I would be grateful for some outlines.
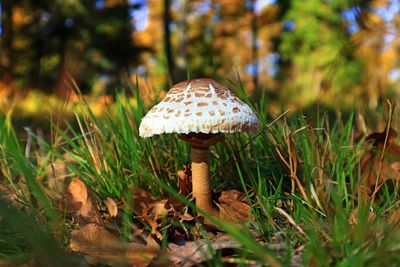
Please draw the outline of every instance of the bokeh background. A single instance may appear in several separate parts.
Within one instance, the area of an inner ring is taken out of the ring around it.
[[[19,116],[43,114],[74,100],[72,92],[78,88],[101,114],[101,107],[112,102],[116,94],[121,93],[133,98],[136,80],[146,104],[161,96],[172,84],[191,77],[212,77],[226,84],[241,83],[251,97],[256,98],[263,94],[268,95],[268,113],[277,114],[284,108],[309,106],[318,103],[335,108],[376,108],[387,99],[394,99],[400,93],[400,3],[396,0],[229,0],[84,0],[1,0],[0,53],[0,110],[14,108]]]

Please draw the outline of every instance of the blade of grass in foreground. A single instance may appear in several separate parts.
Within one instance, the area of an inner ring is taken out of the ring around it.
[[[28,261],[33,258],[42,266],[71,266],[71,264],[79,264],[74,257],[67,255],[53,236],[50,231],[27,214],[15,207],[0,198],[0,222],[2,227],[10,230],[4,235],[0,235],[0,239],[4,242],[7,242],[8,249],[13,246],[17,250],[13,257],[5,255],[10,261]]]
[[[9,160],[12,164],[11,168],[25,179],[27,185],[28,185],[30,197],[25,196],[25,199],[31,199],[30,203],[25,203],[31,205],[31,211],[38,216],[40,212],[35,209],[35,202],[44,210],[46,215],[52,219],[56,219],[57,215],[42,187],[36,179],[37,175],[36,170],[25,156],[20,146],[15,133],[11,126],[11,122],[0,115],[0,149],[3,156]],[[14,180],[11,177],[11,182]]]

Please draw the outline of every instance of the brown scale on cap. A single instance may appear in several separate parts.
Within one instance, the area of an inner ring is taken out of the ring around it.
[[[190,87],[187,93],[186,99],[192,97],[192,92],[195,97],[202,97],[211,98],[212,96],[209,86],[211,85],[214,88],[217,98],[224,100],[231,98],[231,101],[237,101],[235,96],[234,96],[223,86],[215,81],[211,79],[204,78],[202,79],[194,79],[181,82],[175,85],[170,89],[168,93],[170,96],[173,95],[179,99],[176,100],[180,100],[180,97],[183,97],[183,95],[187,89],[187,88],[190,83]],[[171,100],[167,97],[162,101],[167,102]],[[176,102],[180,102],[182,101],[173,101]]]
[[[205,95],[205,93],[197,92],[196,92],[193,94],[197,97],[204,97]]]

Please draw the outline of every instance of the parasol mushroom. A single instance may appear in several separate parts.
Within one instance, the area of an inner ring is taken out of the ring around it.
[[[167,133],[179,133],[181,138],[191,145],[192,181],[193,195],[195,199],[197,207],[211,214],[216,215],[217,211],[212,204],[212,191],[209,178],[209,147],[223,140],[223,133],[244,132],[253,132],[257,130],[258,126],[258,121],[257,117],[250,107],[233,94],[229,89],[212,79],[204,78],[184,81],[177,84],[172,87],[161,102],[152,108],[142,120],[139,129],[139,133],[141,137],[147,137]]]

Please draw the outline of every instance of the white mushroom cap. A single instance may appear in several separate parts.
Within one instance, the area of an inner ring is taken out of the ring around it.
[[[141,137],[148,137],[159,134],[168,133],[178,133],[182,134],[195,133],[214,133],[253,132],[257,130],[258,126],[258,118],[248,105],[243,102],[237,97],[227,88],[212,79],[204,78],[200,79],[194,79],[181,82],[172,87],[161,102],[152,108],[142,120],[139,129],[139,133]]]

